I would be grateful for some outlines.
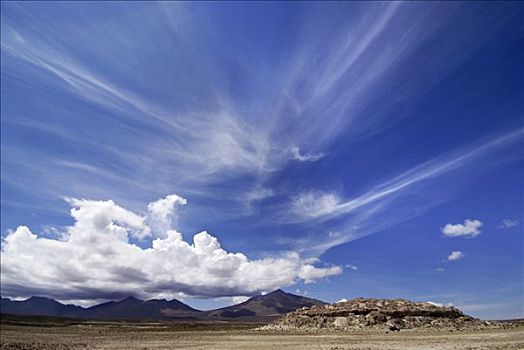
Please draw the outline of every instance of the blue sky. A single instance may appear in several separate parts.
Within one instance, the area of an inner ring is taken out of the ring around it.
[[[332,302],[359,296],[403,298],[453,304],[476,316],[487,318],[523,317],[524,127],[524,6],[517,3],[286,2],[278,3],[137,3],[3,2],[2,6],[1,177],[2,295],[16,297],[40,294],[82,304],[133,294],[140,297],[178,297],[197,307],[210,308],[278,287]]]

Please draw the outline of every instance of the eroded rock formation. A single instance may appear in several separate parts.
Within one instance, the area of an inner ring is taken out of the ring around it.
[[[432,303],[422,302],[413,302],[401,299],[369,299],[359,298],[344,302],[299,309],[286,315],[263,328],[267,330],[306,330],[310,331],[321,330],[337,330],[346,331],[371,329],[389,331],[398,331],[408,329],[449,329],[453,330],[472,329],[481,329],[491,327],[503,327],[510,326],[498,322],[484,321],[466,315],[456,308],[451,306],[438,306]]]

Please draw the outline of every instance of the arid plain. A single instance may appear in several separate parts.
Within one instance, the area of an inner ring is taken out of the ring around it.
[[[524,349],[524,323],[515,328],[474,331],[404,331],[392,333],[380,332],[320,332],[316,333],[294,332],[273,332],[257,330],[258,324],[215,323],[211,324],[155,323],[98,322],[71,321],[50,319],[31,319],[27,318],[15,319],[3,318],[1,325],[1,349],[129,349],[287,349],[328,349],[332,350],[353,349],[488,349],[505,349],[509,350]]]

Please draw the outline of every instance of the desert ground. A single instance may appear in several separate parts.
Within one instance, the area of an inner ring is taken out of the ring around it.
[[[524,349],[524,324],[512,329],[454,332],[403,331],[392,333],[380,332],[330,333],[264,332],[256,330],[257,324],[220,324],[142,323],[69,321],[52,319],[3,319],[1,323],[1,349],[164,349],[332,349],[458,349]]]

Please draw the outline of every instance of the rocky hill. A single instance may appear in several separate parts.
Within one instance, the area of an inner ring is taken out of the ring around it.
[[[479,329],[491,327],[507,327],[511,325],[497,322],[479,320],[464,314],[458,309],[454,307],[440,306],[424,302],[413,302],[401,299],[370,299],[358,298],[346,302],[302,308],[288,314],[266,326],[261,328],[265,330],[305,330],[309,331],[332,330],[350,331],[355,330],[368,330],[399,331],[405,329],[452,329],[456,330],[469,329]]]

